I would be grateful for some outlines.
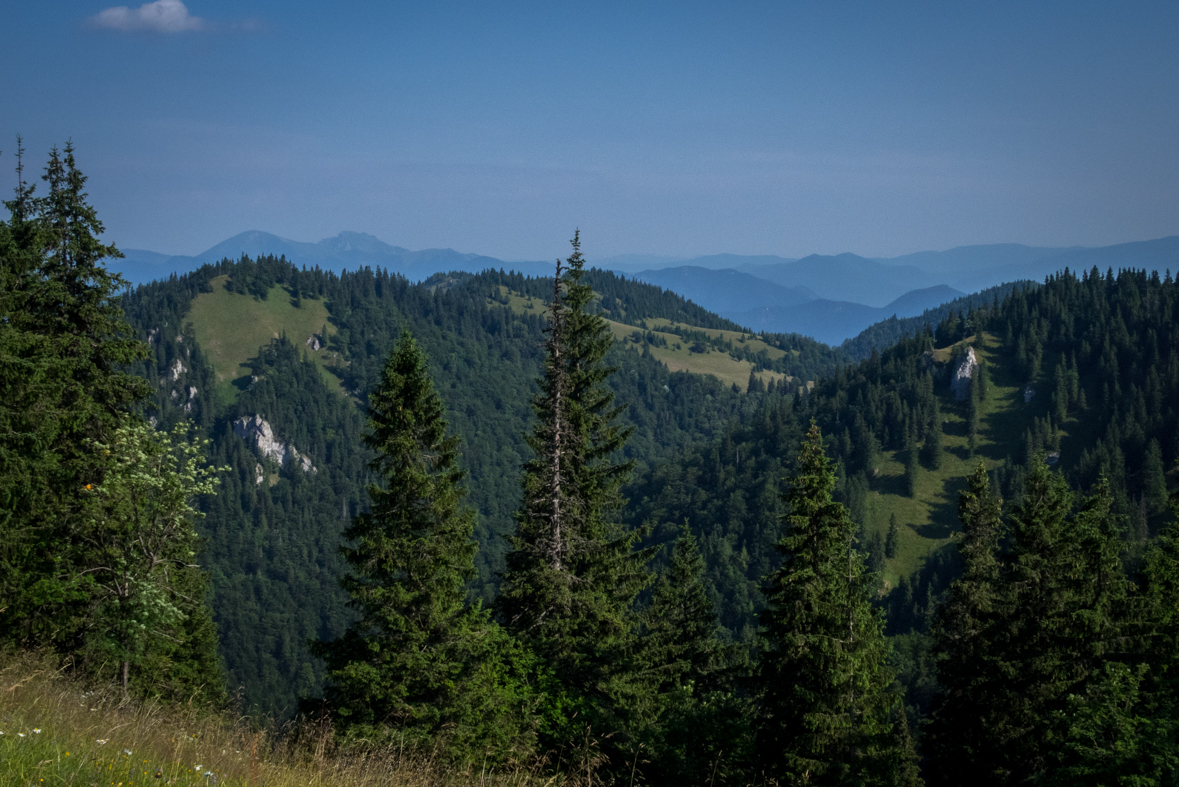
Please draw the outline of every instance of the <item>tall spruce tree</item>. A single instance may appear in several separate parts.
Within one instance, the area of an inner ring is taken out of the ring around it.
[[[594,293],[584,280],[584,262],[577,233],[565,269],[559,261],[550,306],[544,373],[534,405],[538,421],[528,440],[535,456],[524,465],[523,496],[497,607],[506,626],[542,660],[571,694],[603,710],[619,703],[612,682],[619,673],[633,634],[632,602],[648,581],[645,565],[647,555],[634,549],[637,534],[626,529],[613,518],[622,505],[620,489],[632,470],[632,462],[616,460],[632,429],[618,423],[624,408],[615,405],[605,381],[615,370],[603,361],[614,340],[605,320],[592,310]]]
[[[325,659],[329,684],[324,698],[338,728],[353,736],[379,740],[395,733],[422,740],[446,732],[455,755],[472,757],[488,749],[501,757],[516,744],[521,728],[522,685],[508,674],[517,655],[480,605],[466,603],[466,581],[474,572],[473,512],[463,505],[465,472],[459,466],[459,437],[448,436],[443,404],[428,373],[426,357],[408,332],[403,332],[383,369],[380,383],[370,396],[370,429],[363,442],[377,454],[369,466],[379,481],[368,488],[372,508],[354,518],[344,535],[351,545],[341,548],[350,570],[341,582],[358,617],[339,640],[317,643],[314,649]]]
[[[832,500],[835,477],[817,426],[812,424],[800,451],[785,497],[788,531],[777,545],[784,561],[765,589],[767,606],[761,617],[763,629],[758,681],[761,703],[757,745],[765,778],[792,784],[898,784],[911,777],[913,753],[905,748],[891,718],[899,698],[888,690],[893,678],[884,665],[889,651],[880,614],[871,605],[862,560],[853,547],[856,528],[843,505]]]
[[[939,666],[938,677],[940,692],[935,699],[924,747],[929,782],[937,784],[974,783],[983,784],[991,777],[978,769],[994,757],[992,737],[989,733],[992,716],[1002,710],[988,706],[988,683],[1000,680],[987,656],[988,636],[998,603],[1000,573],[999,546],[1003,536],[1002,501],[991,493],[986,468],[980,461],[969,480],[968,489],[960,495],[958,511],[963,530],[958,545],[963,564],[963,574],[951,585],[949,597],[939,612],[933,626],[934,646]]]

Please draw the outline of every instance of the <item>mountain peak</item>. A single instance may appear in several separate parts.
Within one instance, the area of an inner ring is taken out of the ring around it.
[[[370,234],[361,232],[349,231],[342,231],[337,236],[320,240],[317,244],[338,252],[355,252],[367,255],[375,255],[384,256],[405,254],[408,250],[403,248],[390,245]]]

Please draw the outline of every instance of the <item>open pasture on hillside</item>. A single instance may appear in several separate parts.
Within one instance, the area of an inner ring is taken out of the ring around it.
[[[1009,459],[1020,459],[1025,449],[1024,434],[1050,407],[1046,392],[1024,401],[1025,385],[1047,391],[1047,381],[1028,381],[1015,371],[1013,361],[1000,353],[1000,340],[989,332],[967,338],[951,348],[934,350],[933,359],[952,371],[966,346],[974,347],[977,357],[986,367],[989,382],[987,398],[980,404],[980,428],[973,457],[970,453],[968,435],[968,402],[958,401],[945,385],[937,387],[942,417],[942,458],[940,467],[932,470],[922,463],[916,481],[916,496],[910,497],[906,491],[903,451],[882,451],[867,502],[865,534],[887,534],[891,515],[895,515],[900,529],[896,556],[888,561],[886,581],[890,586],[919,568],[930,554],[952,542],[959,531],[957,508],[960,493],[965,490],[967,476],[981,460],[989,471]],[[1076,418],[1066,419],[1061,435],[1063,449],[1068,451],[1070,426],[1076,428]],[[1052,370],[1056,358],[1048,357],[1043,367]]]
[[[339,387],[339,379],[328,370],[335,356],[323,346],[317,352],[307,342],[314,335],[335,335],[336,329],[330,322],[326,306],[322,300],[305,296],[297,308],[287,289],[281,285],[272,286],[265,301],[246,294],[229,291],[225,286],[229,277],[225,275],[211,279],[212,292],[199,294],[193,301],[185,320],[192,323],[197,339],[215,370],[219,382],[218,393],[224,398],[235,399],[238,387],[248,382],[251,371],[247,364],[258,352],[260,347],[285,334],[294,345],[304,347],[330,386]]]
[[[677,328],[704,333],[713,338],[745,343],[755,352],[766,351],[770,359],[785,357],[786,352],[770,345],[752,335],[734,331],[701,328],[658,318],[643,321],[647,328],[608,319],[606,320],[616,341],[622,342],[631,341],[641,348],[643,335],[649,332],[659,339],[666,341],[666,347],[656,343],[648,345],[651,354],[671,371],[680,371],[713,376],[730,385],[736,384],[743,391],[748,388],[750,374],[755,367],[749,361],[735,358],[728,353],[707,346],[701,351],[691,351],[691,342],[671,331],[660,329]],[[543,300],[513,291],[501,285],[501,298],[506,298],[508,307],[515,313],[543,315],[546,307]],[[756,373],[764,385],[774,379],[779,383],[790,378],[779,372],[763,370]]]

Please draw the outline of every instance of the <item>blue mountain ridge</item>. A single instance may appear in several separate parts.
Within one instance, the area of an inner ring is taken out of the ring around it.
[[[798,332],[835,345],[881,319],[914,316],[961,296],[1007,281],[1038,280],[1067,267],[1075,271],[1127,267],[1179,271],[1179,235],[1096,248],[1073,247],[1063,248],[1002,244],[964,246],[942,251],[927,251],[890,258],[868,258],[849,253],[792,259],[773,255],[714,254],[688,258],[647,255],[625,255],[589,261],[591,265],[622,273],[677,293],[710,310],[759,331]],[[412,250],[391,245],[365,232],[343,232],[315,243],[295,241],[257,230],[240,233],[195,256],[167,255],[147,250],[125,249],[126,259],[109,261],[109,266],[136,285],[190,271],[204,264],[241,256],[280,255],[295,263],[337,272],[379,266],[418,282],[438,272],[505,269],[533,276],[552,276],[552,262],[504,261],[493,257],[447,249]]]

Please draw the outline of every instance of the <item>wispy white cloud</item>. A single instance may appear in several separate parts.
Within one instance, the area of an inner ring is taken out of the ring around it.
[[[124,6],[118,6],[105,9],[90,19],[92,25],[99,28],[131,32],[144,32],[167,33],[196,32],[209,29],[209,25],[202,18],[190,15],[187,8],[181,0],[154,0],[135,9]]]

